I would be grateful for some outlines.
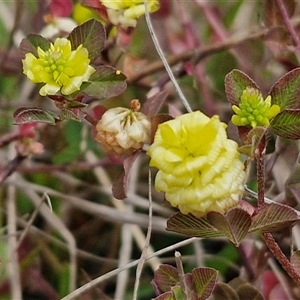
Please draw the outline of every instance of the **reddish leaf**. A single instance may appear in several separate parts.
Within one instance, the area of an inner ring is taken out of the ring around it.
[[[99,56],[104,46],[106,38],[105,30],[102,24],[98,21],[92,19],[75,28],[68,37],[71,43],[73,49],[75,49],[82,44],[87,49],[89,54],[89,58],[93,61],[97,57]]]
[[[249,284],[245,284],[240,286],[239,286],[236,291],[238,296],[239,296],[239,299],[244,299],[259,300],[263,300],[265,299],[261,293],[259,291]]]
[[[154,278],[152,282],[152,283],[156,288],[159,293],[166,292],[170,291],[172,287],[176,285],[179,280],[178,269],[170,265],[165,264],[161,264],[158,269],[154,272]]]
[[[62,120],[72,120],[80,122],[82,121],[85,115],[85,114],[82,110],[76,109],[63,109],[61,110],[61,114],[60,116]]]
[[[161,107],[165,101],[168,94],[166,91],[162,91],[148,98],[142,106],[141,112],[148,116],[148,117],[152,117],[156,115],[159,111]]]
[[[81,3],[82,1],[82,5],[89,7],[98,8],[102,7],[102,5],[100,1],[98,0],[82,0]]]
[[[89,79],[90,83],[82,92],[91,97],[93,97],[100,100],[110,98],[116,96],[120,94],[125,90],[127,86],[126,81],[126,76],[115,68],[108,66],[99,66]]]
[[[48,123],[54,125],[61,118],[54,113],[54,112],[46,110],[44,110],[40,108],[33,107],[27,108],[28,107],[24,107],[16,110],[14,114],[15,122],[15,124],[22,124],[34,122]]]
[[[50,47],[50,42],[46,39],[39,35],[35,34],[31,34],[26,37],[28,38],[23,39],[20,44],[20,51],[22,56],[24,57],[26,53],[31,53],[37,57],[38,55],[37,53],[37,49],[39,46],[42,50],[47,51]]]
[[[167,219],[167,230],[190,236],[205,238],[207,238],[223,236],[223,234],[219,232],[216,228],[211,225],[206,216],[198,218],[191,214],[185,215],[179,212]]]
[[[251,225],[251,218],[249,214],[244,210],[240,208],[232,208],[226,215],[216,212],[212,212],[207,215],[207,217],[211,224],[221,232],[231,241],[238,247],[240,241],[244,238],[248,231]]]
[[[197,268],[192,270],[192,276],[196,291],[198,297],[199,295],[200,299],[207,299],[211,294],[216,284],[218,272],[215,269],[211,268]]]
[[[224,283],[220,282],[218,283],[217,283],[213,292],[213,295],[214,299],[231,300],[240,300],[240,299],[234,290],[228,285]],[[246,299],[248,299],[247,297]]]
[[[101,105],[97,105],[92,108],[92,115],[96,122],[97,122],[101,119],[103,114],[107,111],[107,108],[105,106]]]
[[[134,162],[140,153],[140,151],[138,151],[125,158],[123,162],[123,169],[122,171],[113,183],[112,189],[113,195],[116,199],[122,200],[126,198],[127,196],[127,188],[130,170]]]
[[[272,100],[272,104],[276,104],[280,106],[282,110],[287,109],[300,109],[300,103],[299,99],[300,95],[300,68],[296,68],[291,71],[287,73],[283,76],[275,83],[271,89],[269,94],[271,95]]]
[[[50,11],[52,15],[60,17],[66,17],[70,16],[71,12],[72,12],[73,4],[71,0],[63,0],[65,1],[57,0],[52,0],[50,4]]]
[[[101,19],[107,20],[108,18],[107,14],[107,10],[105,6],[100,2],[102,1],[96,0],[81,0],[81,4],[91,9],[93,12],[101,17]]]
[[[253,217],[252,224],[248,232],[250,232],[258,230],[262,232],[278,231],[292,225],[296,221],[300,219],[296,211],[292,208],[286,205],[281,204],[277,203],[273,203],[271,204],[266,204],[264,208],[259,211],[258,214]]]
[[[173,119],[170,115],[164,114],[158,114],[160,115],[153,116],[151,119],[151,141],[155,140],[154,139],[155,134],[157,130],[158,125],[162,123]]]
[[[256,84],[250,77],[240,70],[234,69],[234,70],[227,74],[225,78],[225,90],[227,97],[228,101],[233,105],[238,105],[239,101],[240,103],[240,98],[244,90],[248,87],[252,87],[259,90],[259,88]]]
[[[176,300],[176,299],[172,291],[168,291],[170,292],[167,292],[158,296],[159,297],[157,297],[152,300]]]

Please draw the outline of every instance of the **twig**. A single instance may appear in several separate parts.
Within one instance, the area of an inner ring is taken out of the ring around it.
[[[77,271],[76,248],[76,242],[73,236],[62,221],[54,214],[50,210],[48,206],[43,203],[40,209],[40,213],[49,224],[60,232],[61,236],[65,239],[68,244],[68,248],[70,257],[70,271],[69,292],[75,290],[76,282]],[[23,193],[27,195],[37,208],[40,203],[40,197],[31,189],[27,188],[23,189]]]
[[[263,38],[265,34],[267,34],[269,30],[268,28],[262,28],[260,27],[247,32],[248,33],[234,35],[223,41],[215,44],[201,47],[197,49],[189,50],[185,52],[179,54],[175,54],[171,55],[166,58],[168,65],[173,66],[181,62],[185,62],[191,60],[195,65],[201,60],[206,57],[238,46],[246,42]],[[129,83],[134,83],[151,74],[155,73],[164,69],[164,65],[162,61],[157,61],[143,68],[143,70],[131,77]],[[300,18],[295,18],[290,21],[293,26],[298,26],[300,23]]]
[[[79,208],[87,213],[100,217],[110,222],[115,222],[119,224],[129,223],[132,224],[136,224],[144,228],[148,228],[148,223],[147,219],[144,214],[135,212],[131,214],[127,214],[114,208],[108,207],[107,205],[103,205],[86,200],[78,197],[72,196],[59,192],[47,187],[32,183],[26,181],[19,177],[17,180],[7,180],[6,183],[10,183],[21,189],[31,189],[37,192],[46,193],[50,196],[55,197],[67,201],[74,206]],[[153,230],[160,232],[165,232],[166,220],[165,218],[153,216]]]
[[[175,260],[179,276],[179,281],[181,288],[183,296],[183,300],[188,300],[190,299],[189,294],[188,288],[186,283],[184,271],[181,259],[181,254],[179,251],[175,251]]]
[[[1,148],[7,145],[11,142],[16,140],[20,138],[20,134],[19,131],[13,131],[15,132],[11,132],[4,135],[0,137],[0,148]]]
[[[7,249],[10,256],[8,262],[8,268],[11,290],[11,295],[12,299],[22,299],[22,295],[20,278],[20,274],[18,256],[17,248],[18,244],[17,239],[16,215],[17,215],[16,209],[15,198],[15,186],[9,185],[7,189],[7,199],[8,229],[8,238]]]
[[[134,225],[134,226],[129,227],[137,244],[142,250],[145,243],[145,237],[143,231],[139,227]],[[112,184],[107,174],[103,168],[99,167],[94,170],[97,177],[100,183],[105,186],[111,188]],[[125,206],[122,201],[118,200],[111,196],[111,200],[113,204],[117,209],[122,216],[129,216],[131,215],[133,219],[135,219],[134,215],[137,213],[133,212],[128,212],[124,215]],[[98,159],[93,152],[87,151],[85,155],[89,162],[94,162]],[[130,179],[129,188],[130,192],[135,191],[137,184],[136,184],[138,177],[135,179]],[[148,263],[154,271],[159,263],[159,260],[153,260]],[[144,227],[148,229],[148,223],[147,218],[148,217],[144,216]],[[150,245],[149,247],[150,254],[154,251]],[[134,163],[133,168],[135,168],[138,166]],[[124,223],[128,223],[132,224],[133,222],[122,222]],[[137,176],[137,170],[134,176]],[[134,172],[131,172],[132,177]]]
[[[23,231],[19,238],[17,246],[18,249],[19,247],[26,236],[30,229],[30,228],[39,212],[40,209],[45,199],[44,196],[41,200],[39,205],[37,205],[29,220],[26,225],[26,226]]]
[[[289,17],[285,6],[282,0],[276,0],[276,3],[280,13],[287,28],[293,40],[295,46],[298,51],[300,50],[300,40],[298,34],[292,24]]]
[[[126,224],[126,223],[122,225],[121,234],[121,239],[120,243],[121,243],[119,250],[119,258],[118,267],[121,267],[129,263],[131,259],[132,247],[133,242],[132,225],[130,224]],[[124,295],[126,291],[126,287],[128,282],[129,276],[129,270],[127,269],[122,272],[120,272],[117,276],[116,284],[116,288],[114,296],[114,299],[124,299]],[[130,204],[124,211],[124,213],[132,213],[132,208]]]
[[[141,256],[140,261],[137,267],[136,274],[136,279],[134,287],[133,300],[137,300],[137,294],[141,275],[143,266],[146,259],[148,250],[149,248],[151,235],[152,229],[152,195],[151,190],[152,186],[151,177],[151,171],[149,168],[148,178],[149,178],[148,182],[149,190],[149,223],[144,247]]]
[[[118,273],[123,271],[123,270],[137,266],[140,260],[139,259],[132,262],[121,268],[116,269],[101,276],[82,286],[70,294],[61,299],[62,300],[73,300],[85,292],[93,288],[97,285],[106,280],[112,277],[117,275]],[[158,251],[153,253],[154,254],[148,255],[145,259],[146,261],[150,259],[166,253],[170,251],[173,251],[178,248],[189,244],[196,240],[198,240],[198,238],[193,237],[188,239],[174,244]]]
[[[17,154],[15,158],[10,161],[0,172],[0,184],[2,184],[17,168],[26,157],[19,154]]]

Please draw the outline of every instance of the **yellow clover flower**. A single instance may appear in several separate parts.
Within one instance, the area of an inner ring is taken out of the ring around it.
[[[33,83],[46,83],[40,90],[39,93],[43,96],[56,94],[59,90],[64,95],[69,95],[79,90],[82,83],[89,80],[90,76],[95,72],[95,69],[89,65],[90,61],[88,57],[88,50],[81,45],[76,50],[72,50],[70,41],[65,38],[57,38],[53,44],[51,43],[49,49],[45,51],[38,47],[37,50],[38,57],[36,57],[31,53],[27,53],[24,60],[22,60],[23,64],[23,72]]]
[[[210,118],[199,111],[185,114],[159,125],[155,135],[154,141],[146,153],[151,157],[150,165],[159,169],[155,179],[155,186],[156,190],[165,192],[166,199],[172,206],[177,207],[184,214],[191,213],[197,216],[203,215],[211,211],[215,211],[223,213],[232,207],[237,205],[240,196],[243,192],[243,185],[245,177],[244,166],[239,157],[238,147],[237,143],[227,138],[226,130],[226,124],[219,121],[218,115]]]
[[[238,126],[245,126],[249,125],[254,128],[257,126],[269,126],[270,122],[270,119],[274,118],[280,111],[280,107],[275,104],[271,106],[271,97],[270,95],[264,100],[259,90],[249,87],[244,90],[240,100],[239,106],[233,105],[232,109],[237,114],[232,116],[232,123]]]
[[[107,9],[108,18],[112,24],[116,25],[120,25],[124,28],[131,27],[135,27],[137,23],[138,18],[145,14],[145,9],[144,0],[113,0],[115,1],[107,0],[101,0],[101,2]],[[149,12],[153,12],[159,9],[159,0],[147,0],[147,8]]]

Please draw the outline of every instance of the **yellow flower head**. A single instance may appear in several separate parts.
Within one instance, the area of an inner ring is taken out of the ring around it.
[[[245,177],[244,167],[239,158],[238,145],[233,141],[228,139],[225,129],[227,124],[220,122],[218,115],[210,118],[198,111],[185,114],[159,125],[155,135],[154,142],[146,152],[151,158],[150,165],[158,168],[159,170],[156,176],[155,185],[156,190],[165,192],[165,197],[174,207],[178,207],[183,214],[192,213],[198,217],[211,211],[224,212],[237,204],[243,191],[243,185]]]
[[[100,143],[104,151],[110,154],[117,156],[129,155],[142,148],[144,144],[150,142],[151,127],[151,123],[148,117],[142,113],[131,109],[121,107],[117,107],[108,110],[104,113],[101,119],[96,126],[97,134],[95,139]]]
[[[131,27],[135,27],[137,22],[136,20],[140,17],[145,14],[145,9],[144,0],[113,0],[115,1],[109,0],[101,0],[101,2],[107,9],[108,17],[112,24],[116,25],[120,25],[124,28]],[[147,0],[147,7],[149,12],[153,12],[159,9],[159,0]]]
[[[237,114],[232,116],[232,121],[234,125],[241,126],[245,126],[249,125],[254,128],[257,126],[269,126],[270,122],[270,119],[274,118],[280,111],[280,107],[277,105],[271,105],[271,97],[270,95],[264,100],[259,90],[252,88],[246,88],[243,92],[240,100],[239,106],[233,105],[232,109]]]
[[[59,90],[64,95],[69,95],[79,90],[82,83],[89,80],[91,74],[95,72],[95,69],[89,65],[90,61],[87,49],[80,45],[76,50],[72,50],[70,41],[65,38],[57,38],[53,44],[51,43],[49,49],[45,51],[38,47],[37,50],[38,57],[36,57],[31,53],[27,53],[23,61],[23,72],[33,83],[46,83],[40,90],[39,93],[43,96],[56,94]]]

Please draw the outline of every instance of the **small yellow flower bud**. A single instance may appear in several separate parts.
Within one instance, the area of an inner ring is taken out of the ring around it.
[[[134,111],[130,109],[119,107],[107,110],[103,115],[101,119],[96,126],[97,134],[95,139],[100,143],[104,151],[108,153],[117,156],[129,155],[137,150],[142,148],[144,144],[150,142],[151,128],[151,124],[149,118],[141,112]]]
[[[243,192],[243,186],[245,178],[244,166],[240,159],[240,155],[237,149],[238,145],[233,141],[228,139],[225,129],[227,124],[220,122],[218,115],[210,118],[198,111],[186,114],[177,117],[173,120],[165,122],[159,125],[155,135],[154,141],[146,153],[151,157],[150,166],[154,166],[159,169],[155,181],[155,186],[156,190],[165,192],[165,196],[172,206],[177,207],[184,214],[191,213],[197,216],[203,215],[211,211],[215,211],[223,213],[232,207],[237,205],[240,196]]]
[[[82,83],[89,80],[90,76],[95,72],[95,69],[89,65],[90,61],[88,57],[88,50],[81,45],[77,49],[72,51],[70,41],[65,38],[57,38],[47,51],[42,50],[39,46],[37,49],[38,57],[36,57],[31,53],[27,53],[23,61],[23,72],[33,83],[45,83],[45,85],[41,88],[39,92],[41,96],[54,95],[59,91],[64,95],[69,95],[79,90]]]

